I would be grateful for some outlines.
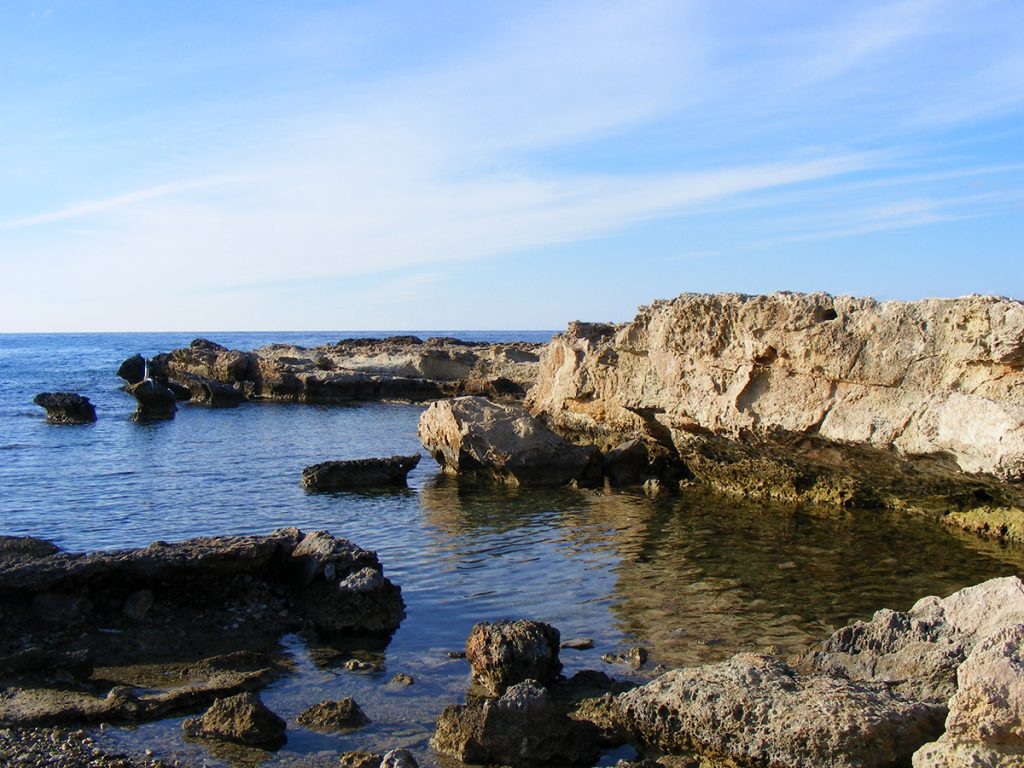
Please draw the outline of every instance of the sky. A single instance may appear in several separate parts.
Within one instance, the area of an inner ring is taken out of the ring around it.
[[[687,292],[818,291],[897,300],[985,293],[1024,298],[1024,2],[1017,0],[900,0],[880,2],[653,0],[562,2],[375,2],[7,1],[0,3],[0,332],[211,330],[559,329],[572,319],[625,322],[645,303]]]

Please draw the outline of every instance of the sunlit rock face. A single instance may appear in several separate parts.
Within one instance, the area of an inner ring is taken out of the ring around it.
[[[779,434],[816,436],[837,443],[857,443],[898,450],[902,455],[941,454],[952,458],[961,471],[990,473],[1006,481],[1024,479],[1024,304],[1016,300],[978,296],[910,302],[885,302],[823,294],[778,293],[765,296],[687,294],[642,308],[632,322],[618,326],[576,323],[544,349],[538,382],[528,395],[528,406],[559,431],[610,444],[625,437],[641,435],[684,451],[690,442],[707,434],[729,438],[771,438]]]

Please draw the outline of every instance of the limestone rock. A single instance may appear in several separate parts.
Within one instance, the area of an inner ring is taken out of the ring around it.
[[[447,706],[438,718],[431,744],[438,752],[466,763],[515,765],[552,763],[565,764],[591,764],[598,758],[602,745],[599,728],[588,722],[572,719],[546,689],[531,680],[512,686],[498,699],[474,700],[467,704]]]
[[[474,679],[493,695],[501,695],[511,686],[531,679],[543,684],[554,682],[558,677],[562,667],[559,659],[560,633],[555,627],[541,622],[518,620],[519,621],[481,622],[473,627],[466,643],[466,657],[471,667]]]
[[[312,490],[337,490],[396,486],[405,487],[408,473],[417,466],[420,460],[419,453],[409,456],[393,456],[389,458],[371,458],[365,459],[323,462],[304,468],[302,475],[302,485]]]
[[[88,398],[76,393],[58,392],[56,393],[42,393],[35,396],[33,403],[46,409],[48,421],[58,424],[85,424],[95,422],[97,418],[95,408]]]
[[[451,400],[434,402],[421,416],[418,431],[421,442],[447,474],[483,475],[512,485],[535,486],[558,486],[574,481],[593,482],[600,478],[599,453],[596,448],[576,446],[552,433],[539,421],[517,406],[499,405],[481,397],[462,397]]]
[[[129,384],[136,384],[140,382],[145,378],[146,364],[145,360],[141,354],[136,354],[122,361],[119,367],[116,375],[124,380]]]
[[[380,768],[418,768],[418,763],[410,752],[404,749],[394,749],[384,754],[381,759]]]
[[[724,758],[742,765],[807,766],[830,768],[890,766],[908,762],[914,750],[941,732],[944,707],[906,700],[884,685],[851,682],[820,675],[802,675],[781,661],[752,654],[739,654],[728,661],[668,672],[650,683],[618,696],[616,717],[624,728],[643,748]]]
[[[173,419],[177,409],[175,396],[171,390],[154,379],[148,379],[130,386],[126,390],[137,400],[137,409],[133,417],[134,421],[143,422]]]
[[[573,325],[544,349],[537,385],[529,392],[527,405],[561,433],[608,441],[639,435],[686,453],[691,440],[703,436],[772,438],[775,433],[816,436],[835,443],[868,444],[909,454],[949,455],[964,472],[987,472],[1009,480],[1024,478],[1024,302],[981,296],[908,302],[886,302],[821,294],[778,293],[765,296],[687,294],[641,308],[634,321],[620,326]]]
[[[640,440],[633,439],[615,446],[605,454],[603,462],[604,473],[615,485],[626,485],[640,482],[648,467],[649,461],[647,446]]]
[[[304,710],[297,718],[297,723],[314,730],[326,731],[349,730],[358,728],[371,722],[356,702],[350,696],[336,701],[323,701]]]
[[[247,692],[215,701],[202,717],[195,719],[187,719],[181,724],[187,736],[226,740],[247,745],[275,748],[285,744],[286,722],[264,705],[257,694]]]

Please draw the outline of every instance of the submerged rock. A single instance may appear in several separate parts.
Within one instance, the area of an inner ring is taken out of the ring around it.
[[[148,379],[130,386],[126,390],[137,400],[137,408],[132,420],[144,422],[173,419],[177,409],[174,394],[169,388],[152,379]]]
[[[576,446],[557,436],[520,407],[496,404],[482,397],[463,397],[452,400],[434,402],[421,416],[418,429],[420,441],[447,474],[480,475],[514,485],[533,486],[559,486],[573,481],[595,483],[601,479],[600,454],[597,448]]]
[[[557,628],[545,623],[526,620],[486,622],[475,624],[466,642],[466,657],[472,669],[473,678],[492,695],[501,695],[511,686],[530,679],[543,684],[551,683],[558,679],[562,666],[559,660],[560,634]]]
[[[35,396],[33,403],[42,407],[46,410],[48,422],[59,424],[83,424],[92,423],[97,420],[95,408],[88,398],[76,393],[59,392],[55,393],[41,393]]]
[[[355,701],[350,696],[336,701],[323,701],[304,710],[297,718],[298,723],[311,729],[323,731],[352,730],[368,724],[370,720]]]
[[[916,749],[940,732],[945,708],[903,698],[884,685],[852,682],[820,675],[803,676],[781,661],[752,654],[739,654],[728,661],[668,672],[650,683],[619,696],[616,701],[617,717],[624,729],[645,748],[675,753],[705,755],[732,760],[742,765],[800,766],[865,768],[905,763]]]
[[[266,707],[256,693],[243,693],[216,701],[199,719],[186,719],[181,726],[186,736],[225,740],[251,746],[277,748],[286,742],[286,722]]]
[[[351,460],[322,462],[305,468],[302,473],[302,486],[314,490],[335,490],[369,488],[392,486],[405,486],[408,474],[420,462],[420,454],[415,454],[410,456],[393,456],[389,458],[374,458]]]

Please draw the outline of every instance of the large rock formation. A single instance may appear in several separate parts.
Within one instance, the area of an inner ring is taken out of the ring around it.
[[[303,533],[293,527],[264,536],[204,537],[173,544],[155,542],[146,548],[88,554],[62,553],[47,541],[13,538],[0,538],[0,684],[17,683],[0,702],[0,723],[19,724],[76,721],[131,721],[159,717],[171,711],[194,708],[216,696],[231,695],[264,685],[278,674],[273,656],[284,633],[313,628],[328,636],[364,637],[371,646],[386,641],[405,615],[400,589],[385,577],[376,554],[324,532]],[[140,664],[166,668],[157,679],[180,677],[184,685],[164,691],[137,690]],[[94,666],[105,667],[104,680],[117,681],[117,669],[125,668],[127,687],[116,694],[84,683]]]
[[[349,339],[311,349],[278,343],[249,352],[231,350],[208,340],[196,339],[189,347],[158,355],[151,360],[151,376],[175,389],[180,398],[211,405],[233,405],[243,399],[323,403],[375,400],[422,401],[475,393],[497,398],[521,399],[536,378],[540,345],[520,342],[499,344],[465,342],[449,338],[431,338],[424,341],[411,335],[381,339]],[[137,367],[129,357],[119,372],[130,382]]]
[[[984,504],[1003,516],[994,533],[1021,522],[1021,489],[1006,485],[1024,479],[1024,303],[988,297],[881,303],[869,299],[781,293],[764,296],[688,294],[643,308],[632,322],[618,326],[574,323],[544,349],[537,385],[528,393],[527,406],[557,432],[579,443],[596,443],[606,449],[634,437],[667,454],[692,478],[726,492],[853,505],[907,506],[910,495],[962,513]],[[984,520],[971,523],[984,531]]]
[[[600,477],[600,457],[596,448],[577,446],[556,435],[520,407],[493,403],[485,398],[471,396],[435,402],[421,415],[418,431],[421,442],[447,474],[479,475],[514,485],[533,486],[552,486],[563,485],[573,480],[587,482]]]

